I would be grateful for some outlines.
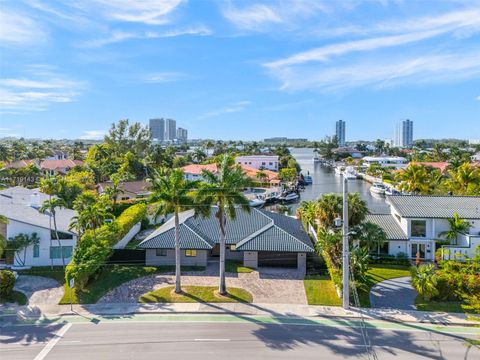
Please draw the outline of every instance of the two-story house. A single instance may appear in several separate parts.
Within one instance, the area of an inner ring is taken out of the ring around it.
[[[404,253],[411,258],[416,258],[418,252],[421,259],[434,260],[436,248],[436,240],[446,240],[439,234],[450,229],[448,220],[456,213],[471,224],[468,234],[459,234],[456,241],[444,247],[445,251],[445,257],[454,257],[458,254],[465,255],[470,257],[474,256],[476,247],[480,245],[480,197],[470,196],[430,196],[408,195],[387,196],[387,202],[390,206],[390,214],[371,214],[367,216],[367,221],[375,223],[384,229],[387,234],[388,242],[379,249],[379,253],[394,255]]]
[[[7,219],[7,224],[0,227],[0,231],[8,240],[20,234],[31,236],[35,232],[39,239],[38,243],[32,244],[19,251],[12,257],[4,254],[0,262],[8,265],[29,267],[36,266],[62,265],[62,250],[65,262],[69,264],[77,239],[77,235],[69,229],[69,225],[76,212],[70,209],[58,208],[55,215],[60,242],[57,241],[53,225],[53,220],[49,213],[40,213],[41,204],[50,197],[35,189],[29,189],[18,186],[0,191],[0,215],[4,215]]]

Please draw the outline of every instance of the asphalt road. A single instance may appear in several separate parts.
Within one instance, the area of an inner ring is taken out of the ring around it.
[[[280,324],[268,319],[224,317],[198,317],[144,318],[105,320],[74,319],[67,323],[61,322],[44,325],[31,325],[15,323],[4,323],[0,329],[0,359],[11,360],[30,359],[39,360],[116,359],[193,359],[197,360],[228,359],[341,359],[349,358],[367,359],[363,338],[357,323],[312,320],[304,319],[297,322],[287,321]],[[466,345],[465,337],[478,338],[479,329],[454,327],[451,331],[443,327],[432,327],[426,330],[416,325],[406,326],[384,322],[375,322],[368,331],[377,359],[480,359],[480,349]]]

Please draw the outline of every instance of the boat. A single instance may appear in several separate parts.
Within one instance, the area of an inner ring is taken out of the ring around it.
[[[305,185],[310,185],[314,182],[313,181],[311,176],[307,175],[308,176],[304,176],[304,181]]]
[[[375,182],[370,188],[370,192],[376,194],[381,194],[381,195],[385,194],[386,188],[386,187],[383,183]]]
[[[297,200],[299,197],[299,195],[293,192],[291,193],[289,193],[284,196],[283,195],[280,199],[285,202],[288,202]]]
[[[342,175],[343,173],[343,168],[341,167],[335,167],[335,170],[334,170],[337,175]]]
[[[249,206],[252,207],[260,207],[264,205],[265,205],[266,201],[262,199],[258,198],[254,198],[250,200],[249,201]]]
[[[357,175],[356,175],[353,167],[352,166],[347,166],[343,172],[343,175],[346,179],[351,180],[355,180],[357,179]]]
[[[387,187],[385,191],[385,195],[401,195],[401,192],[392,187]]]

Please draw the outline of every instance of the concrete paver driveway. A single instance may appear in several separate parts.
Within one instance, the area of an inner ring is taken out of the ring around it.
[[[40,276],[23,275],[19,275],[14,286],[14,290],[20,291],[26,295],[30,304],[58,304],[63,295],[64,289],[56,280]]]
[[[266,269],[249,273],[232,274],[227,273],[226,283],[227,287],[235,287],[242,288],[248,291],[252,294],[254,303],[276,303],[307,304],[303,281],[303,276],[295,270],[283,269]],[[174,285],[176,277],[172,274],[157,274],[133,280],[126,283],[115,289],[100,299],[98,303],[135,303],[141,295],[147,292],[168,286]],[[182,285],[217,286],[219,281],[218,274],[210,265],[205,272],[185,272],[182,278]]]
[[[416,308],[414,304],[417,293],[412,286],[410,282],[411,278],[409,277],[402,277],[383,281],[378,283],[371,289],[370,298],[371,306],[377,308],[389,308],[407,310],[415,310]]]

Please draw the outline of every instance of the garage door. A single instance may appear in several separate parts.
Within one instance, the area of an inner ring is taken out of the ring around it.
[[[258,252],[258,267],[280,267],[297,268],[297,253],[292,253],[270,252]]]

